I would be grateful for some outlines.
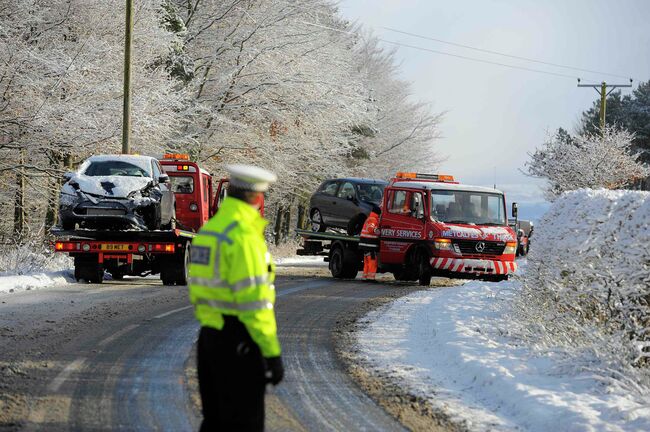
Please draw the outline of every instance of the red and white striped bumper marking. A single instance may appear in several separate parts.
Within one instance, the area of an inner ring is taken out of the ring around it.
[[[430,260],[432,268],[443,270],[448,270],[452,272],[475,273],[504,274],[514,273],[517,269],[517,263],[510,261],[506,262],[495,260],[456,259],[452,258],[443,258],[435,257]],[[495,271],[487,271],[490,269]]]

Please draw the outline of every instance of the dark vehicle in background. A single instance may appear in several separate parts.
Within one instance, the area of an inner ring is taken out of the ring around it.
[[[525,256],[528,254],[530,246],[530,239],[532,236],[534,230],[534,226],[532,221],[525,220],[521,220],[509,219],[509,224],[517,234],[517,249],[516,256]]]
[[[100,155],[91,157],[82,164],[77,172],[65,174],[66,183],[62,186],[60,202],[60,226],[65,230],[71,230],[78,226],[85,229],[126,229],[149,230],[172,229],[175,223],[175,198],[171,188],[170,178],[163,170],[158,160],[154,157],[131,155]]]
[[[380,206],[384,189],[388,183],[381,180],[358,178],[343,178],[341,179],[332,179],[324,181],[312,196],[310,202],[310,215],[312,231],[322,232],[329,228],[337,228],[346,230],[349,235],[356,235],[361,231],[363,224],[373,208]]]

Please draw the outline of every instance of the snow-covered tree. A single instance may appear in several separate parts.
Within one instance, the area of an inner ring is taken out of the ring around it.
[[[634,135],[626,131],[609,126],[597,133],[587,132],[574,136],[561,129],[547,139],[543,146],[530,155],[530,159],[526,164],[528,174],[535,177],[548,179],[547,197],[551,200],[566,191],[582,188],[597,188],[618,189],[623,188],[648,175],[648,168],[637,161],[631,150]]]
[[[3,96],[0,108],[0,179],[4,193],[15,196],[16,216],[19,211],[30,214],[37,230],[44,201],[49,203],[49,222],[53,221],[52,211],[56,208],[59,180],[66,164],[71,165],[94,153],[119,152],[121,131],[122,81],[124,22],[124,3],[116,0],[55,0],[47,2],[25,2],[14,0],[4,2],[0,14],[0,90]],[[184,94],[174,84],[164,66],[156,66],[159,58],[167,57],[176,37],[160,25],[162,11],[157,0],[139,1],[135,15],[133,73],[133,151],[145,153],[162,153],[169,141],[176,138]],[[27,227],[24,223],[15,225],[21,232]],[[4,201],[4,215],[12,204]]]
[[[139,0],[136,4],[132,76],[132,151],[157,156],[167,149],[187,152],[218,176],[226,163],[252,163],[275,170],[282,180],[273,189],[267,202],[285,206],[306,199],[323,178],[357,174],[385,177],[397,169],[417,168],[435,163],[437,156],[431,147],[440,117],[432,114],[426,104],[412,101],[408,84],[400,80],[393,54],[379,48],[378,42],[341,18],[336,5],[329,0]],[[39,232],[45,220],[53,222],[61,174],[91,154],[119,152],[121,130],[124,3],[117,0],[60,0],[25,2],[6,0],[0,8],[0,171],[0,211],[4,232],[9,232],[12,219],[21,233],[27,225]],[[31,224],[23,223],[27,213]]]

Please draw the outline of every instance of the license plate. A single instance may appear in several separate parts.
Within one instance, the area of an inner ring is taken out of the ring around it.
[[[125,244],[102,244],[101,246],[100,244],[100,249],[104,251],[128,251],[129,249],[129,245]]]

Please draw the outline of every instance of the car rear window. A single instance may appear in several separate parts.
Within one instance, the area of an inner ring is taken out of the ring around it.
[[[194,180],[192,176],[170,176],[172,187],[172,192],[179,194],[189,194],[194,192]]]
[[[96,161],[91,163],[85,170],[84,174],[88,176],[122,176],[145,177],[151,177],[151,174],[140,167],[123,161]]]

